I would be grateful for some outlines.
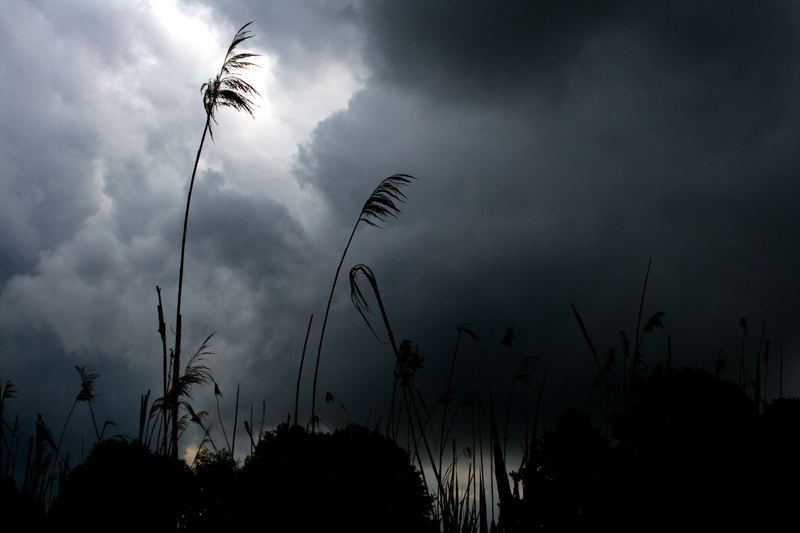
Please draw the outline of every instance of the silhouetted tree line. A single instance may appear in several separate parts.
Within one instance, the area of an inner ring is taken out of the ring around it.
[[[748,527],[764,532],[793,526],[800,474],[800,400],[793,398],[757,403],[736,384],[697,369],[658,371],[635,386],[635,397],[626,416],[610,420],[606,429],[596,427],[587,413],[571,408],[562,414],[554,428],[533,439],[519,469],[511,474],[515,497],[501,509],[498,531],[637,531],[720,530]],[[127,529],[206,531],[440,531],[429,495],[407,452],[378,432],[353,424],[332,433],[311,432],[299,427],[283,425],[263,435],[241,467],[225,452],[202,451],[192,467],[151,451],[136,441],[110,439],[97,444],[83,464],[66,474],[48,514],[36,500],[3,479],[1,497],[5,523],[39,528],[92,530]]]
[[[47,516],[35,500],[16,490],[11,482],[3,485],[2,502],[26,502],[4,510],[6,518],[19,525],[50,526],[57,530],[105,531],[121,528],[133,530],[238,531],[342,531],[433,532],[439,530],[431,515],[431,502],[419,474],[411,464],[407,452],[380,434],[360,426],[350,425],[333,433],[312,433],[298,426],[281,425],[275,431],[264,433],[252,453],[240,468],[227,450],[216,452],[202,451],[190,469],[185,463],[154,453],[137,441],[110,438],[95,446],[85,461],[65,477]]]
[[[637,385],[629,413],[620,419],[611,418],[608,432],[599,431],[586,413],[570,408],[559,419],[554,429],[539,436],[520,469],[512,475],[524,488],[523,496],[514,500],[507,529],[521,531],[725,531],[750,527],[762,532],[783,529],[794,523],[800,476],[800,399],[780,399],[767,403],[754,401],[735,383],[719,379],[700,369],[658,370],[647,380]]]

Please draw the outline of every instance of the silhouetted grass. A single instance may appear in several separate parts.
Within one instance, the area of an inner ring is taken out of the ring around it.
[[[219,450],[213,442],[211,426],[187,403],[187,417],[203,429],[203,441],[191,467],[163,455],[162,442],[151,447],[153,432],[162,429],[158,406],[135,440],[105,439],[92,423],[96,443],[84,464],[71,466],[40,416],[26,451],[19,489],[14,482],[16,453],[11,446],[18,438],[19,422],[8,422],[9,404],[17,396],[13,382],[5,381],[1,391],[3,502],[17,502],[5,511],[9,522],[100,530],[124,516],[127,527],[203,531],[215,529],[259,530],[444,531],[448,532],[513,531],[672,531],[689,525],[719,530],[747,524],[765,531],[791,516],[797,490],[784,482],[800,474],[800,400],[787,397],[765,402],[757,385],[726,380],[721,374],[657,364],[649,376],[635,372],[621,418],[611,409],[609,434],[597,429],[585,411],[569,408],[552,429],[540,432],[536,413],[531,434],[525,431],[519,467],[509,465],[488,376],[486,392],[470,391],[456,404],[454,388],[458,350],[454,350],[444,392],[430,410],[413,382],[424,361],[415,344],[407,340],[398,344],[374,272],[364,264],[351,270],[352,299],[372,330],[372,298],[396,360],[394,375],[401,401],[392,432],[350,425],[330,433],[310,431],[295,425],[254,432],[252,417],[242,423],[252,446],[250,455],[235,459],[233,442]],[[210,382],[210,369],[202,362],[209,353],[207,341],[197,350],[181,377],[181,395],[191,398],[191,385]],[[95,401],[96,372],[83,367],[76,402]],[[530,357],[511,367],[511,382],[532,379]],[[512,405],[539,411],[543,393],[544,373],[535,400],[514,396]],[[471,422],[472,435],[453,438],[452,428],[458,417]],[[652,319],[643,326],[640,340],[655,329]],[[611,384],[613,367],[598,369]],[[488,498],[493,487],[498,497],[496,510]],[[138,416],[147,411],[147,395],[143,395]],[[586,325],[576,312],[583,333],[588,337]],[[330,392],[326,398],[346,409]],[[466,329],[457,330],[457,344]]]

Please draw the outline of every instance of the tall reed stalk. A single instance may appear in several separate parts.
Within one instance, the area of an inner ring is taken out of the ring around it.
[[[170,399],[171,415],[171,455],[176,460],[178,456],[178,435],[179,427],[178,414],[180,402],[179,391],[180,362],[181,358],[182,317],[181,312],[183,289],[186,243],[191,200],[197,171],[206,136],[210,135],[213,141],[212,123],[216,125],[216,110],[221,107],[229,107],[237,111],[244,111],[253,116],[253,103],[251,97],[258,94],[255,88],[238,76],[239,71],[255,65],[247,60],[257,55],[250,53],[235,53],[239,44],[252,37],[248,28],[252,22],[248,22],[238,30],[227,50],[223,64],[217,76],[202,85],[201,89],[206,116],[205,124],[195,159],[189,186],[183,223],[176,311],[174,356],[172,362],[172,394]]]

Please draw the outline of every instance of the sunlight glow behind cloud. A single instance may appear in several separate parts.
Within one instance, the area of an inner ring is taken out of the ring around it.
[[[243,72],[242,77],[256,88],[259,94],[255,99],[254,117],[222,108],[218,118],[221,127],[215,128],[215,138],[221,147],[236,147],[236,162],[244,169],[263,169],[259,172],[238,172],[230,175],[226,161],[231,154],[229,149],[206,151],[200,169],[210,169],[227,176],[225,187],[241,192],[269,195],[302,216],[300,221],[309,230],[309,219],[319,217],[319,210],[307,208],[314,199],[301,189],[291,175],[298,145],[307,140],[319,122],[338,110],[344,109],[354,93],[364,86],[363,66],[354,62],[330,61],[298,75],[286,69],[299,67],[284,64],[278,55],[258,47],[257,42],[269,46],[270,35],[259,32],[258,21],[254,21],[252,28],[255,37],[246,43],[247,50],[260,55],[252,60],[258,67]],[[230,38],[237,28],[229,24],[219,26],[215,23],[223,17],[205,5],[190,5],[173,0],[163,1],[154,0],[147,5],[175,47],[191,51],[196,71],[202,68],[207,78],[216,74]],[[237,21],[237,25],[248,21]]]

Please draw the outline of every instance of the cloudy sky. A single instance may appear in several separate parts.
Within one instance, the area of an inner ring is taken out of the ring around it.
[[[254,20],[245,49],[261,54],[245,77],[259,90],[254,117],[221,110],[214,143],[204,149],[192,206],[184,299],[184,345],[190,349],[215,332],[211,363],[230,420],[235,387],[240,383],[243,408],[266,401],[268,422],[274,424],[292,410],[297,367],[309,314],[316,314],[310,342],[314,346],[338,257],[364,200],[381,179],[399,171],[416,176],[399,220],[358,231],[344,268],[364,262],[374,269],[397,335],[417,342],[426,360],[417,381],[432,397],[444,388],[458,324],[469,323],[482,342],[464,342],[455,378],[460,393],[484,387],[498,354],[505,380],[526,354],[541,356],[535,380],[549,367],[544,407],[551,414],[592,399],[593,365],[569,306],[578,306],[602,352],[619,343],[619,330],[633,334],[647,259],[653,260],[644,314],[663,309],[676,363],[711,368],[720,347],[735,375],[742,316],[751,326],[746,350],[753,356],[765,312],[767,337],[786,354],[786,391],[800,394],[798,199],[800,195],[798,3],[587,1],[496,2],[311,0],[299,1],[0,1],[0,289],[0,377],[15,381],[20,392],[11,410],[30,426],[38,412],[59,428],[80,384],[73,366],[86,364],[99,371],[97,417],[116,421],[118,433],[134,433],[140,394],[161,384],[155,286],[163,287],[168,324],[174,324],[181,224],[189,176],[205,119],[199,86],[218,71],[228,43],[241,24]],[[338,285],[321,364],[320,393],[334,392],[357,422],[384,416],[391,389],[392,351],[373,337],[351,305],[346,271]],[[667,334],[659,331],[647,339],[644,359],[652,368],[665,359]],[[321,402],[320,415],[331,425],[345,422],[342,408]],[[196,389],[195,404],[213,410],[213,389]],[[513,351],[500,350],[506,327],[514,326]],[[310,408],[310,378],[301,394],[301,414]],[[522,390],[519,405],[535,393]]]

